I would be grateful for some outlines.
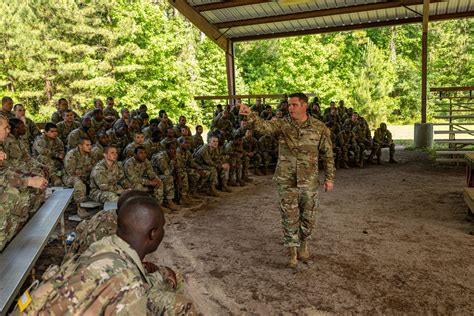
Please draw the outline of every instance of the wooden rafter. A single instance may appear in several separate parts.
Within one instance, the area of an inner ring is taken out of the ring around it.
[[[237,1],[228,1],[216,2],[205,4],[192,6],[199,12],[205,11],[216,10],[235,7],[247,5],[271,2],[271,0],[241,0]]]
[[[392,1],[359,5],[344,7],[339,7],[327,9],[302,12],[255,18],[233,21],[218,23],[214,24],[218,29],[252,25],[286,21],[293,20],[311,18],[335,15],[347,14],[361,12],[394,8],[405,6],[422,5],[424,0],[398,0],[396,1]],[[430,3],[442,2],[442,0],[434,0]]]

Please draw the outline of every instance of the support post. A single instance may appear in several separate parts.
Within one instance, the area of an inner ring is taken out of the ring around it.
[[[229,96],[234,95],[236,94],[235,81],[235,72],[234,51],[233,42],[229,40],[227,42],[227,48],[225,53],[226,55],[226,68],[227,82],[228,94]],[[232,106],[235,102],[234,98],[233,100],[229,100],[229,101]]]
[[[422,42],[422,81],[421,112],[421,123],[427,123],[427,65],[428,61],[427,56],[428,48],[427,50],[428,40],[428,32],[429,10],[429,6],[430,0],[423,0],[423,9]]]

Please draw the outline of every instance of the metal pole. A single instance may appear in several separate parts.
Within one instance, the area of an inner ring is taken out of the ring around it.
[[[234,95],[236,94],[235,83],[235,70],[234,55],[234,51],[233,42],[228,40],[227,50],[225,54],[226,54],[226,68],[227,80],[228,94],[229,96]],[[236,101],[232,99],[228,101],[232,106],[235,102]]]

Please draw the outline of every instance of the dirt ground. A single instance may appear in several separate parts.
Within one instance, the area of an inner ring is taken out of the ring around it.
[[[462,199],[464,167],[438,166],[429,161],[424,153],[409,151],[398,151],[396,157],[401,163],[379,166],[371,165],[364,169],[339,170],[336,175],[335,192],[320,194],[320,208],[310,247],[312,262],[300,265],[295,273],[286,268],[286,251],[281,242],[281,232],[276,187],[269,176],[259,178],[260,184],[243,188],[209,204],[205,209],[169,216],[163,243],[150,259],[174,267],[185,275],[189,294],[204,315],[309,315],[332,314],[472,314],[474,309],[474,236],[469,234],[474,225],[465,220],[466,207]]]

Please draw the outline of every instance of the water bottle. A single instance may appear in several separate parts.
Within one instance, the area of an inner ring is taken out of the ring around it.
[[[71,245],[75,239],[76,237],[76,233],[74,232],[72,232],[68,234],[66,241],[66,245]]]

